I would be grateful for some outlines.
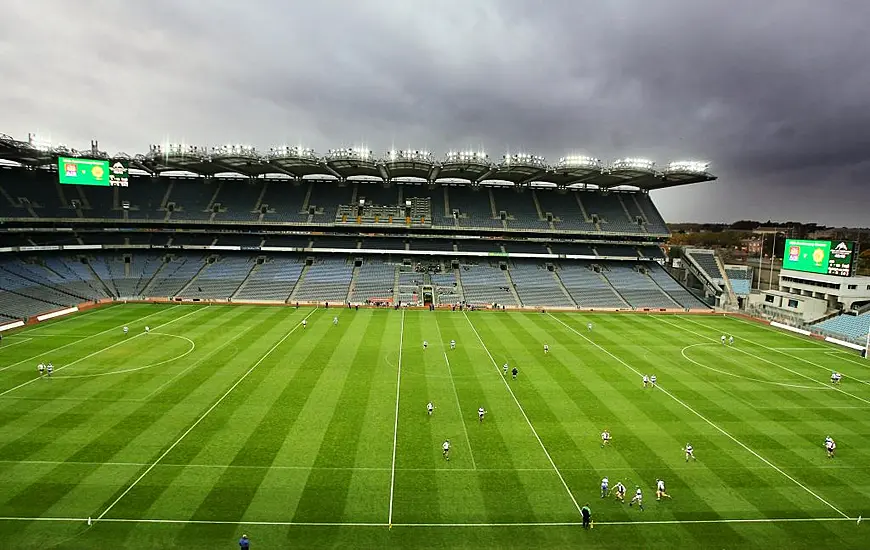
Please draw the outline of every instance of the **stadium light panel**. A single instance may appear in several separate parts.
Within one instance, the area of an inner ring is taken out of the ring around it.
[[[653,171],[655,164],[655,162],[651,160],[643,158],[626,158],[622,159],[619,159],[613,162],[610,169],[617,170],[642,170]]]
[[[668,164],[667,171],[674,173],[696,173],[701,174],[706,173],[709,167],[709,163],[701,161],[675,161]]]
[[[589,156],[581,155],[571,155],[560,158],[556,168],[566,169],[571,168],[582,168],[599,169],[601,168],[601,164],[600,160]]]

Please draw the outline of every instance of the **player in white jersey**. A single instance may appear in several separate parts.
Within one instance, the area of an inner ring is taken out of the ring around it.
[[[693,447],[689,444],[687,442],[685,449],[684,448],[686,462],[688,462],[690,458],[693,460],[697,460],[693,453]]]
[[[53,370],[53,365],[50,361],[46,367],[46,372],[48,377],[51,377],[54,369]]]
[[[734,342],[734,338],[732,334],[730,337],[729,335],[729,344],[733,346]]]
[[[621,482],[617,482],[614,488],[616,496],[616,500],[624,503],[624,501],[626,490],[625,486]]]
[[[658,479],[656,482],[656,492],[657,500],[661,500],[662,497],[671,498],[669,494],[666,493],[664,480]]]
[[[611,435],[608,430],[604,430],[601,434],[601,438],[602,442],[601,447],[603,448],[609,444],[612,438]]]
[[[650,380],[648,375],[643,375],[643,380],[642,378],[644,388],[647,388],[649,385]]]
[[[830,436],[826,438],[824,446],[825,446],[828,459],[829,458],[834,458],[835,448],[836,450],[836,445],[833,439]]]
[[[337,326],[338,322],[338,320],[337,316],[333,318],[333,325],[336,326]]]
[[[638,504],[640,511],[644,511],[642,500],[643,499],[641,487],[637,487],[635,495],[630,502],[628,506],[632,506],[635,502]]]
[[[650,383],[652,387],[655,387],[656,385],[657,380],[656,375],[651,375],[650,378]]]
[[[592,323],[590,322],[591,323],[587,323],[587,330],[591,332],[593,327]]]
[[[605,498],[608,494],[609,481],[607,477],[604,477],[601,481],[601,498]]]
[[[544,353],[547,354],[549,353],[549,348],[548,344],[544,344],[543,347]]]
[[[479,421],[482,422],[486,413],[485,409],[482,407],[481,406],[478,410]]]
[[[445,440],[443,444],[442,445],[442,454],[447,461],[449,461],[449,458],[450,444],[449,440]]]
[[[434,410],[434,404],[430,401],[427,405],[427,411],[429,416],[431,416],[433,414]]]
[[[145,334],[150,333],[150,328],[151,327],[147,326],[145,328]]]
[[[456,346],[456,344],[455,340],[451,340],[450,343],[450,348],[451,350],[455,350]]]
[[[503,375],[506,376],[507,376],[509,368],[508,362],[503,365]]]
[[[124,325],[123,330],[124,335],[127,335],[129,331],[129,329],[126,325],[125,327]]]
[[[301,323],[304,330],[307,326],[307,319],[303,319]]]
[[[424,340],[423,343],[423,348],[424,350],[428,348],[428,341]]]
[[[836,385],[839,384],[842,376],[841,374],[835,371],[833,371],[831,377],[831,383]]]
[[[45,365],[42,363],[40,363],[37,368],[38,368],[38,372],[40,377],[43,376],[45,369]]]
[[[721,341],[722,345],[725,345],[726,343],[726,336],[723,334],[721,337]]]

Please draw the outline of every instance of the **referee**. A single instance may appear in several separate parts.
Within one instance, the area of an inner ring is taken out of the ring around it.
[[[591,510],[588,503],[582,507],[581,511],[582,517],[582,525],[584,529],[589,529],[591,525]]]

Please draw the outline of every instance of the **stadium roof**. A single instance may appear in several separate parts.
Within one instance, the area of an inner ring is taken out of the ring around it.
[[[389,150],[382,157],[365,148],[356,147],[331,149],[322,157],[312,149],[296,146],[274,147],[264,153],[249,145],[227,145],[209,148],[182,144],[152,145],[147,154],[129,155],[125,153],[110,155],[100,151],[96,142],[92,142],[90,149],[83,151],[35,143],[31,136],[27,141],[20,141],[0,133],[0,159],[34,167],[55,165],[59,156],[125,160],[134,168],[153,174],[171,171],[185,171],[208,176],[229,172],[254,177],[266,174],[281,174],[295,178],[310,176],[329,176],[340,180],[358,177],[366,177],[389,181],[405,178],[411,178],[433,182],[437,180],[465,180],[477,185],[484,181],[504,181],[519,185],[550,183],[565,187],[585,185],[606,188],[628,186],[651,190],[716,180],[705,162],[693,161],[669,162],[662,170],[651,160],[639,158],[624,158],[608,163],[586,156],[566,156],[551,166],[544,157],[525,153],[505,155],[495,164],[484,151],[450,151],[439,162],[430,151],[422,150]]]

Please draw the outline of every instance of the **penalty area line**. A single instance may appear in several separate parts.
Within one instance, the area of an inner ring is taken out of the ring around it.
[[[390,527],[388,523],[374,522],[304,522],[282,521],[240,521],[173,519],[149,518],[105,518],[99,521],[109,523],[148,524],[216,525],[255,526],[308,527],[368,527],[381,528]],[[732,518],[689,520],[609,521],[595,522],[599,526],[640,526],[710,524],[764,524],[837,522],[856,521],[860,523],[859,518],[825,517],[810,517],[806,518]],[[502,523],[393,523],[392,528],[506,528],[529,527],[573,527],[582,526],[582,522],[506,522]],[[76,517],[8,517],[0,517],[0,521],[78,523],[84,523],[92,518]]]

